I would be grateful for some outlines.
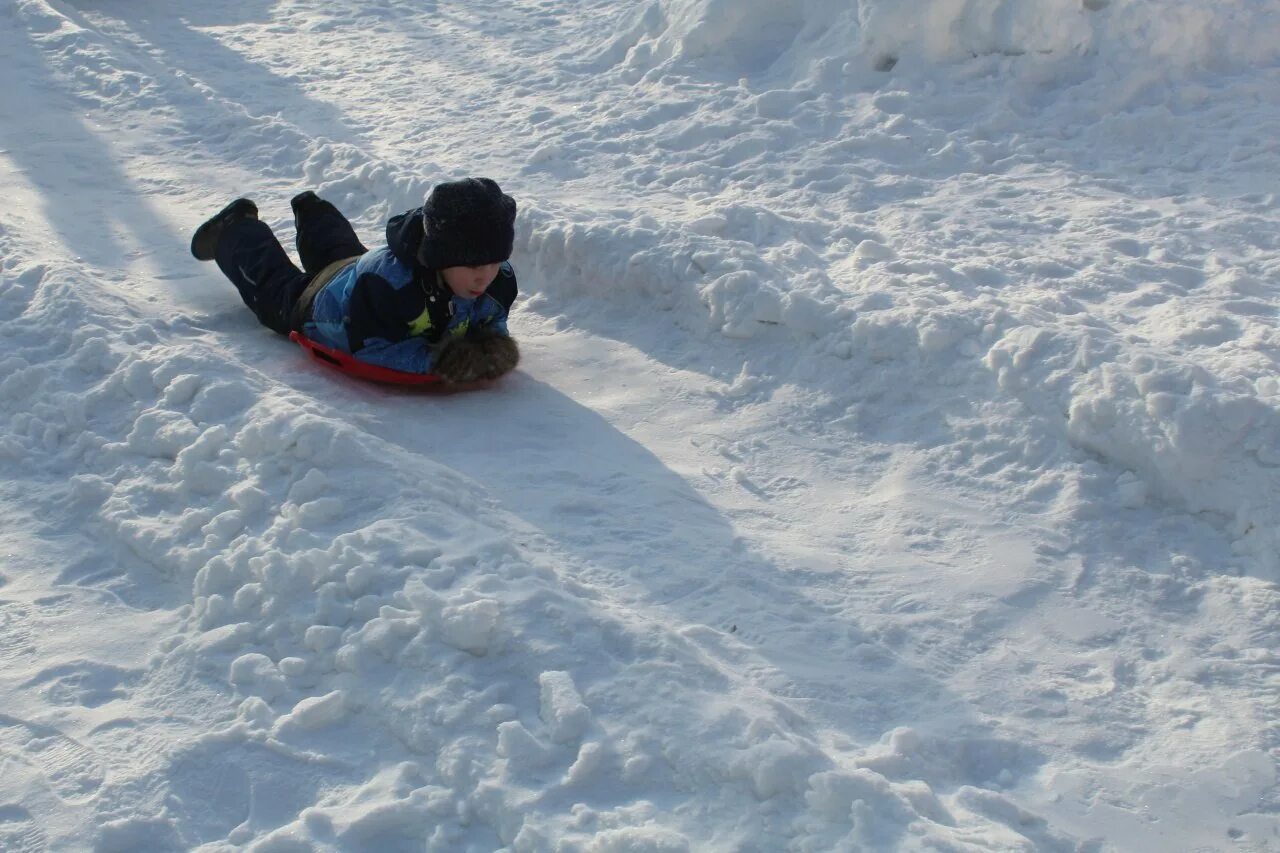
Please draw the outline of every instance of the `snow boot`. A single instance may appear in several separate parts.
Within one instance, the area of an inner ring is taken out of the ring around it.
[[[519,349],[514,339],[502,334],[487,332],[454,339],[445,345],[436,360],[433,372],[446,381],[457,384],[494,380],[514,369],[519,362]]]
[[[332,203],[318,196],[315,192],[309,190],[298,194],[291,199],[296,229],[295,245],[304,271],[311,275],[317,275],[326,267],[335,262],[363,255],[368,251],[359,239],[349,221]]]
[[[232,202],[196,229],[191,242],[191,253],[197,260],[206,261],[214,259],[219,240],[226,226],[241,219],[258,219],[258,210],[254,202],[246,198],[239,198]]]
[[[290,200],[291,207],[296,217],[314,206],[318,205],[322,207],[333,208],[332,204],[321,198],[313,190],[307,190],[296,195]]]

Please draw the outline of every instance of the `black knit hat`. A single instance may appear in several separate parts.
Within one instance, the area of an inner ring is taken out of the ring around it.
[[[423,238],[418,251],[418,260],[426,267],[437,270],[455,266],[480,266],[507,260],[511,254],[514,240],[515,200],[503,193],[497,183],[487,178],[468,178],[461,180],[439,184],[431,192],[422,209]]]

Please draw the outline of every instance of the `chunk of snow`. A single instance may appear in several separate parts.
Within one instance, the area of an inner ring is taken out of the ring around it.
[[[590,721],[590,712],[583,702],[569,673],[561,671],[548,671],[539,675],[540,695],[540,717],[551,733],[551,739],[559,743],[571,743],[580,740]]]
[[[483,599],[471,603],[443,608],[441,615],[441,631],[443,639],[452,646],[478,656],[484,656],[489,651],[499,624],[501,611],[497,602],[491,599]]]

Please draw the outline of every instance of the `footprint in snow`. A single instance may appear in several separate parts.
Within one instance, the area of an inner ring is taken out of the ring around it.
[[[104,779],[104,768],[93,751],[55,728],[0,714],[0,754],[9,755],[40,770],[57,796],[68,803],[84,802],[95,796]]]
[[[48,850],[46,837],[27,810],[15,805],[2,805],[0,809],[0,849],[9,853],[43,853]]]
[[[23,660],[33,657],[36,651],[30,628],[30,610],[23,605],[10,601],[0,601],[0,668],[11,671]]]
[[[135,678],[130,670],[85,659],[44,669],[25,683],[23,687],[40,687],[52,702],[63,705],[79,705],[90,708],[95,708],[114,700],[127,698],[130,692],[124,688]]]

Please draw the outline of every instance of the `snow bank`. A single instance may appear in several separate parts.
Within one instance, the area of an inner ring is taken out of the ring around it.
[[[1141,506],[1149,496],[1197,512],[1209,511],[1227,517],[1237,553],[1247,558],[1255,574],[1280,581],[1280,413],[1274,399],[1260,398],[1250,383],[1224,383],[1200,367],[1142,353],[1113,354],[1114,361],[1102,357],[1097,336],[1056,334],[1025,325],[1007,330],[983,361],[996,374],[999,386],[1020,397],[1052,423],[1064,426],[1071,441],[1131,473],[1117,481],[1128,505]]]
[[[1280,580],[1280,405],[1267,354],[1276,334],[1259,322],[1235,349],[1212,351],[1219,339],[1203,339],[1213,358],[1204,360],[1192,327],[1177,332],[1169,319],[1160,320],[1161,335],[1183,336],[1172,346],[1136,350],[1126,340],[1135,330],[1127,322],[1078,324],[1069,299],[1057,310],[992,293],[975,301],[954,299],[956,271],[900,255],[882,242],[864,238],[851,248],[847,263],[861,278],[859,295],[842,294],[822,267],[813,270],[805,253],[777,248],[807,242],[816,225],[741,205],[703,218],[684,229],[651,221],[576,223],[568,212],[554,215],[537,207],[523,214],[520,254],[547,292],[565,300],[600,299],[620,310],[667,311],[690,332],[760,339],[763,346],[785,339],[805,355],[774,364],[780,376],[810,374],[806,359],[819,359],[832,376],[863,377],[875,366],[893,362],[903,382],[925,388],[939,382],[971,388],[970,399],[999,393],[1020,401],[1049,433],[1102,458],[1142,485],[1127,487],[1125,501],[1136,507],[1153,498],[1192,512],[1212,512],[1228,519],[1237,551],[1258,576]],[[974,258],[964,272],[980,283],[993,273]],[[1075,273],[1050,262],[1033,268],[1051,279]]]
[[[902,63],[903,68],[993,54],[1061,59],[1092,55],[1101,63],[1121,65],[1133,70],[1150,65],[1166,70],[1274,63],[1280,52],[1270,34],[1280,25],[1280,13],[1269,3],[1210,6],[1190,0],[1060,0],[960,2],[956,0],[861,0],[855,4],[828,0],[751,0],[655,0],[626,25],[602,55],[641,71],[663,65],[733,74],[748,74],[785,69],[806,73],[819,64],[850,62],[859,68],[887,71]]]
[[[1274,105],[1276,88],[1204,74],[1280,62],[1280,10],[1271,2],[1212,4],[1126,0],[1014,2],[747,2],[665,0],[647,5],[596,58],[653,100],[658,129],[636,128],[662,152],[699,149],[703,157],[636,170],[635,183],[648,193],[675,196],[666,219],[605,215],[584,223],[574,210],[531,210],[520,249],[552,294],[635,299],[634,306],[670,311],[685,328],[771,344],[784,338],[805,351],[788,365],[781,355],[769,365],[775,378],[807,376],[804,359],[821,358],[834,376],[865,377],[869,365],[895,364],[901,382],[930,388],[944,368],[960,399],[1000,395],[1017,401],[1051,434],[1110,463],[1131,507],[1150,500],[1223,517],[1248,572],[1277,579],[1280,520],[1274,311],[1264,303],[1276,270],[1267,211],[1274,207],[1275,174],[1257,158],[1274,149],[1271,113],[1248,104]],[[1036,198],[1060,179],[1072,186],[1072,203],[1053,209]],[[1208,124],[1183,120],[1190,109],[1222,97],[1224,112]],[[952,192],[981,200],[960,217],[946,203]],[[673,108],[708,79],[719,81],[691,107]]]

